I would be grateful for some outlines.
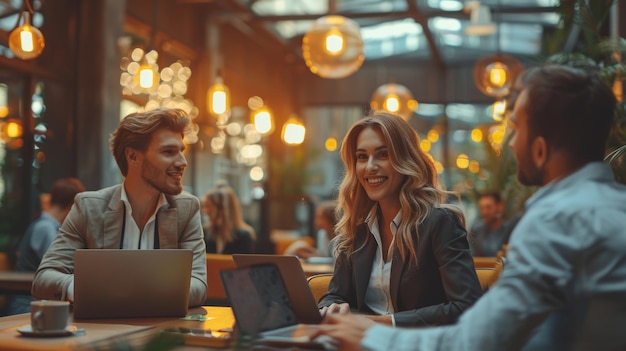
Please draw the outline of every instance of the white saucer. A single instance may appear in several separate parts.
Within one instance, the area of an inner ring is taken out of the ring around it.
[[[57,337],[64,336],[81,335],[85,333],[84,329],[80,329],[75,326],[68,326],[62,330],[38,331],[33,329],[30,324],[16,329],[19,333],[25,336],[44,337]]]

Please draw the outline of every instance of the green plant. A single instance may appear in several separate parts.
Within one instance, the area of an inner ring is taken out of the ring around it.
[[[592,67],[598,70],[601,77],[608,85],[612,86],[618,100],[615,112],[614,121],[606,147],[607,153],[605,161],[611,166],[617,180],[626,184],[626,151],[626,105],[623,100],[622,86],[626,77],[626,63],[624,59],[626,55],[626,39],[606,36],[605,29],[610,12],[617,0],[600,0],[596,1],[574,0],[562,0],[561,5],[561,28],[547,39],[547,43],[544,47],[548,56],[545,62],[584,67]],[[567,33],[576,32],[578,27],[581,31],[574,52],[558,52],[564,45],[568,37]]]

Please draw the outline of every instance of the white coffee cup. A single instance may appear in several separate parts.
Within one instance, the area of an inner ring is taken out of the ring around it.
[[[66,329],[68,323],[69,309],[69,302],[65,301],[45,300],[31,301],[31,326],[34,331],[61,331]]]

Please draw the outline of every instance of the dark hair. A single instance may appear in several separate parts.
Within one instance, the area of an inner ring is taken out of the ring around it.
[[[590,70],[559,65],[548,65],[530,68],[523,73],[518,81],[519,88],[528,90],[528,99],[525,110],[528,115],[528,127],[531,138],[542,136],[551,148],[566,149],[576,162],[583,162],[602,160],[605,152],[605,144],[610,130],[616,104],[616,100],[609,86],[601,80],[597,73]]]
[[[130,114],[122,119],[116,129],[111,135],[110,140],[110,148],[123,175],[126,176],[128,171],[128,166],[125,155],[126,148],[131,148],[142,151],[146,150],[155,131],[164,128],[179,133],[183,136],[191,120],[183,110],[177,109],[156,109],[154,110]]]
[[[51,189],[50,194],[50,205],[56,205],[64,209],[71,207],[73,203],[75,195],[86,190],[83,185],[77,178],[61,178],[54,182]]]
[[[502,200],[500,192],[496,191],[487,191],[482,193],[477,197],[480,199],[484,197],[489,197],[493,198],[496,203],[500,203]]]

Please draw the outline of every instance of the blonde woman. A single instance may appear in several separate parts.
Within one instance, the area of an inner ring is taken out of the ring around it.
[[[482,291],[474,269],[473,262],[466,235],[464,215],[459,208],[445,203],[448,193],[439,185],[433,161],[419,148],[419,136],[408,123],[395,115],[377,112],[356,122],[347,133],[341,146],[341,156],[345,166],[345,176],[340,186],[338,200],[340,218],[336,227],[335,250],[336,264],[328,292],[318,304],[323,315],[355,311],[368,314],[377,322],[400,326],[428,326],[454,323],[459,316],[481,296]]]
[[[209,222],[208,229],[205,233],[206,251],[208,253],[231,254],[238,253],[254,253],[255,230],[244,221],[241,210],[238,198],[232,188],[222,182],[218,182],[215,188],[210,190],[205,194],[204,203],[204,210],[209,218]]]

